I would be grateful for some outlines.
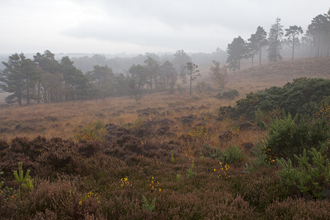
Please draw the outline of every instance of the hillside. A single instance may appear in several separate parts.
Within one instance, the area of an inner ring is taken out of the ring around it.
[[[158,93],[144,95],[139,104],[130,97],[117,97],[86,101],[54,103],[17,107],[3,105],[0,109],[0,170],[4,171],[3,175],[6,188],[0,196],[0,216],[17,219],[60,219],[67,215],[72,219],[128,219],[280,219],[289,219],[293,216],[298,219],[306,216],[310,219],[323,219],[330,214],[328,198],[319,202],[286,189],[282,184],[278,175],[279,165],[275,166],[275,160],[265,161],[254,171],[242,168],[247,164],[260,159],[255,152],[263,156],[264,149],[258,149],[261,140],[265,140],[266,130],[260,128],[255,121],[248,121],[244,118],[235,119],[219,117],[218,111],[220,106],[235,105],[235,100],[219,100],[214,97],[219,91],[213,90],[199,93],[195,89],[191,97],[187,89],[174,94]],[[314,77],[330,78],[329,58],[312,58],[264,65],[229,73],[228,89],[237,89],[241,95],[237,99],[244,98],[247,93],[275,86],[281,86],[297,77]],[[22,189],[14,182],[13,172],[23,160],[23,170],[31,169],[31,178],[35,179],[34,188]],[[200,69],[205,82],[212,83],[208,72],[209,65],[202,64]],[[292,200],[298,195],[304,198]],[[150,203],[156,201],[153,209]]]
[[[240,71],[230,72],[229,83],[228,81],[227,87],[239,90],[241,97],[245,97],[245,94],[250,92],[255,91],[273,86],[282,86],[288,82],[291,82],[293,79],[302,77],[313,78],[319,78],[330,79],[330,57],[321,57],[319,58],[304,58],[292,61],[287,61],[279,62],[274,64],[272,63],[246,68]]]

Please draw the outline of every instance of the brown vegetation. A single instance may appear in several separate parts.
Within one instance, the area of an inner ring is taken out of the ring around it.
[[[226,166],[210,156],[216,148],[226,149],[230,144],[238,146],[250,158],[250,151],[260,135],[261,139],[265,133],[252,122],[219,118],[217,110],[221,106],[234,105],[236,100],[218,100],[214,98],[218,91],[209,91],[192,96],[185,94],[148,94],[137,104],[135,100],[125,97],[91,101],[43,104],[20,107],[4,107],[0,109],[0,171],[4,171],[5,186],[12,187],[12,191],[4,191],[0,197],[0,218],[29,219],[264,219],[327,219],[330,214],[328,199],[321,201],[295,199],[293,195],[283,189],[276,173],[278,168],[262,169],[250,174],[243,173],[243,167],[247,158]],[[329,58],[314,59],[277,63],[229,73],[228,87],[239,91],[241,99],[246,93],[275,85],[283,85],[297,76],[330,78],[329,69],[324,67],[330,62]],[[34,188],[20,192],[12,174],[17,168],[18,162],[23,162],[23,170],[31,169],[30,175],[34,180]],[[99,120],[106,126],[103,138],[86,139],[81,135],[79,140],[75,140],[76,134],[84,134],[85,127]],[[151,212],[143,208],[143,195],[149,203],[156,197],[155,207]]]

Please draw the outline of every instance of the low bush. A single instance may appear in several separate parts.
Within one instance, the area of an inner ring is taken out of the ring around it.
[[[295,165],[297,161],[293,154],[297,155],[302,154],[304,149],[309,150],[313,148],[319,150],[322,144],[328,143],[330,136],[330,126],[324,118],[315,120],[311,117],[305,115],[298,118],[298,114],[296,117],[292,118],[290,113],[286,116],[284,112],[283,115],[284,115],[283,119],[276,119],[271,122],[270,128],[266,136],[266,140],[260,141],[264,148],[267,156],[267,160],[270,161],[276,160],[277,158],[281,158],[290,159]]]
[[[231,164],[233,163],[242,162],[245,158],[245,154],[244,156],[243,150],[240,149],[240,146],[233,145],[229,144],[231,145],[223,151],[222,149],[214,149],[212,153],[210,153],[211,158],[215,159],[216,158],[222,162]]]
[[[278,174],[281,178],[282,184],[289,188],[291,192],[302,194],[304,196],[311,196],[318,199],[325,198],[329,197],[330,191],[329,183],[330,177],[330,168],[329,159],[325,159],[326,144],[323,144],[319,152],[314,148],[308,151],[309,155],[312,157],[312,163],[308,162],[310,161],[306,154],[306,149],[304,149],[303,154],[298,157],[297,155],[294,155],[300,166],[296,168],[292,167],[292,163],[290,159],[286,162],[283,158],[277,160],[281,168],[278,172]]]
[[[255,111],[259,108],[263,113],[267,113],[277,108],[284,109],[286,113],[291,113],[291,115],[302,114],[307,114],[311,115],[317,109],[321,106],[330,95],[330,79],[323,79],[297,78],[299,79],[294,79],[292,83],[288,83],[283,87],[273,87],[253,93],[253,92],[247,94],[245,99],[238,100],[232,116],[237,117],[244,115],[250,119],[254,119]]]
[[[239,96],[239,92],[235,89],[234,90],[230,90],[226,92],[221,93],[223,94],[219,93],[215,96],[215,98],[220,99],[227,99],[232,100]]]

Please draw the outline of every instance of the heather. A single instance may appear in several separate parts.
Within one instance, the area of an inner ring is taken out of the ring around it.
[[[329,98],[322,86],[328,80],[299,78],[282,87],[272,89],[276,91],[299,86],[298,93],[308,87],[325,95],[309,96],[313,107],[306,112],[298,112],[275,105],[268,109],[256,108],[248,114],[232,115],[233,111],[239,107],[239,103],[251,103],[251,96],[239,99],[235,107],[228,106],[235,104],[235,100],[214,98],[218,91],[202,91],[193,96],[181,93],[145,95],[138,105],[134,99],[128,97],[120,99],[114,98],[92,101],[43,104],[19,107],[5,107],[0,110],[2,114],[0,124],[1,137],[0,142],[0,219],[328,219],[329,213],[330,176],[329,153]],[[241,88],[230,85],[244,95],[247,87]],[[261,85],[255,82],[255,90]]]

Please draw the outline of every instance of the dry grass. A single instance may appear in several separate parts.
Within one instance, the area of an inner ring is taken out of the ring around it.
[[[220,106],[235,105],[235,100],[218,100],[213,97],[217,94],[217,90],[206,93],[198,94],[194,91],[192,96],[188,96],[188,89],[184,94],[177,93],[170,95],[163,93],[145,95],[138,105],[135,100],[125,97],[108,98],[103,100],[43,104],[19,107],[13,106],[0,108],[0,123],[1,135],[8,139],[18,136],[25,136],[31,138],[41,135],[47,138],[58,137],[69,139],[83,127],[89,123],[101,119],[107,124],[111,124],[122,125],[136,121],[139,117],[139,110],[150,108],[156,108],[159,114],[151,114],[147,116],[143,116],[143,120],[151,120],[156,117],[159,119],[167,118],[176,122],[176,118],[193,114],[200,118],[202,113],[209,113],[215,116],[217,115],[217,110]],[[274,86],[281,86],[295,78],[303,76],[329,78],[329,70],[325,71],[325,67],[329,62],[329,58],[312,59],[303,59],[293,62],[287,61],[272,65],[269,64],[245,69],[239,72],[231,72],[227,87],[238,90],[240,94],[240,98],[244,98],[247,93]],[[225,145],[218,138],[219,134],[228,130],[233,126],[233,121],[217,121],[214,118],[204,122],[206,127],[211,129],[209,143],[216,147]],[[242,131],[230,141],[234,144],[237,144],[257,140],[257,132],[251,131]],[[176,133],[177,136],[186,135],[189,130],[202,121],[197,119],[194,123],[188,126],[177,123],[171,126],[171,131]],[[209,65],[201,65],[202,79],[207,82],[212,82],[208,73]],[[274,75],[274,69],[284,69],[285,71]],[[317,74],[313,75],[310,74],[311,68],[307,68],[310,64]],[[163,141],[166,141],[170,139],[165,137]],[[288,74],[291,70],[292,74]],[[191,107],[195,107],[192,111]]]

